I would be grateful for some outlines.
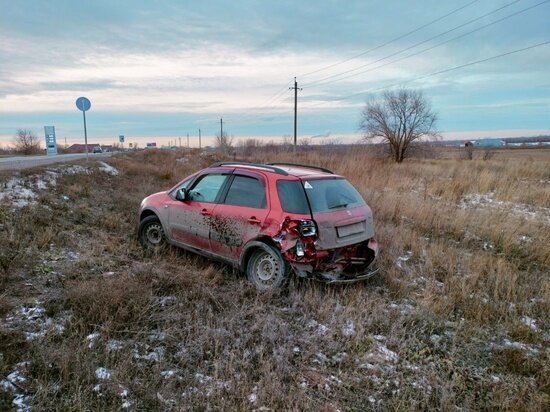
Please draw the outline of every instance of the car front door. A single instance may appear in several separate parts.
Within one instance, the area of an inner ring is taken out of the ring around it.
[[[238,260],[244,245],[250,240],[257,237],[263,227],[269,211],[269,199],[267,195],[265,178],[261,174],[242,172],[234,174],[228,183],[227,192],[214,209],[211,221],[211,244],[212,252],[234,261]]]
[[[186,196],[184,200],[172,202],[169,218],[170,237],[173,241],[182,245],[204,251],[210,251],[210,222],[212,213],[223,187],[230,175],[217,172],[219,173],[208,173],[198,177],[186,191]]]

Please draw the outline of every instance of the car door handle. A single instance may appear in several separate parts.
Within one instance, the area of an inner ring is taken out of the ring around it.
[[[211,215],[211,211],[210,213],[207,209],[203,209],[202,208],[201,213],[203,216],[207,216]]]
[[[253,216],[248,219],[249,224],[250,223],[255,224],[260,224],[261,222],[261,220],[257,219],[257,218]]]

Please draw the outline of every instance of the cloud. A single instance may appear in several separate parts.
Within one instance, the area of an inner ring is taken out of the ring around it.
[[[280,134],[287,131],[284,121],[292,109],[293,100],[287,84],[295,75],[304,89],[299,94],[301,125],[314,135],[326,130],[354,132],[362,104],[366,98],[386,87],[404,85],[423,89],[443,116],[444,126],[460,127],[457,120],[444,115],[460,113],[460,122],[479,124],[479,112],[498,111],[500,115],[487,118],[496,130],[506,118],[514,118],[517,127],[535,123],[538,128],[544,121],[538,119],[548,106],[542,84],[547,84],[550,46],[409,83],[402,83],[420,76],[548,39],[547,18],[549,9],[546,5],[425,53],[382,67],[376,67],[392,59],[377,61],[438,33],[474,18],[502,5],[500,0],[480,2],[396,42],[341,64],[342,60],[375,47],[442,15],[459,6],[433,0],[418,4],[403,0],[390,3],[380,0],[371,1],[265,2],[251,0],[198,2],[192,1],[116,1],[101,0],[85,3],[57,0],[42,2],[24,0],[4,4],[0,27],[0,110],[3,114],[0,128],[9,128],[24,115],[43,112],[73,115],[75,98],[84,94],[92,100],[92,110],[129,117],[129,113],[153,113],[152,122],[163,114],[184,115],[194,122],[210,117],[229,116],[235,118],[234,128],[246,133]],[[372,70],[352,78],[317,86],[311,82],[361,66]],[[510,7],[507,13],[529,6],[521,2]],[[503,12],[482,20],[481,25],[503,16]],[[521,112],[514,111],[514,102],[521,102]],[[105,120],[105,134],[114,125]],[[328,66],[333,67],[303,76],[307,73]],[[155,123],[160,131],[166,126]],[[406,56],[417,49],[396,56]]]

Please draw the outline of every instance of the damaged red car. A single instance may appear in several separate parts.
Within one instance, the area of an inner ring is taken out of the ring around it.
[[[378,245],[375,239],[372,211],[355,188],[343,177],[323,168],[286,163],[260,164],[237,162],[219,162],[188,177],[169,190],[150,195],[142,201],[139,213],[139,239],[144,248],[154,251],[171,244],[238,267],[258,289],[264,290],[283,286],[292,274],[329,283],[346,283],[367,279],[377,272],[372,266],[378,253]]]

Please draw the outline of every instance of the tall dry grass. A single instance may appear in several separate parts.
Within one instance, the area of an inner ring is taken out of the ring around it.
[[[547,158],[527,160],[497,154],[489,160],[411,159],[398,166],[364,150],[334,153],[330,151],[287,152],[248,149],[247,161],[287,161],[325,166],[347,177],[360,191],[374,211],[377,239],[381,245],[380,276],[366,283],[336,287],[296,280],[285,290],[261,295],[232,269],[174,249],[161,256],[145,256],[136,241],[136,212],[142,197],[167,188],[197,170],[222,158],[215,154],[151,151],[113,157],[107,161],[121,171],[117,177],[95,171],[89,175],[64,176],[50,193],[41,195],[39,204],[16,212],[2,208],[2,225],[10,233],[10,245],[27,244],[29,257],[11,259],[0,289],[2,301],[0,331],[0,381],[17,369],[27,378],[14,392],[0,389],[0,409],[10,409],[14,393],[26,395],[37,410],[117,410],[126,405],[130,410],[374,410],[461,409],[546,410],[550,397],[550,369],[548,359],[550,279],[549,222],[545,218],[550,198],[550,172]],[[18,319],[22,307],[41,306],[46,312],[34,320]],[[109,371],[109,379],[98,378],[98,367]],[[471,200],[490,194],[490,200],[477,204]],[[28,333],[43,329],[45,334],[29,339]],[[46,209],[56,219],[41,219]],[[71,202],[59,200],[65,194]],[[29,233],[40,235],[28,240]]]

